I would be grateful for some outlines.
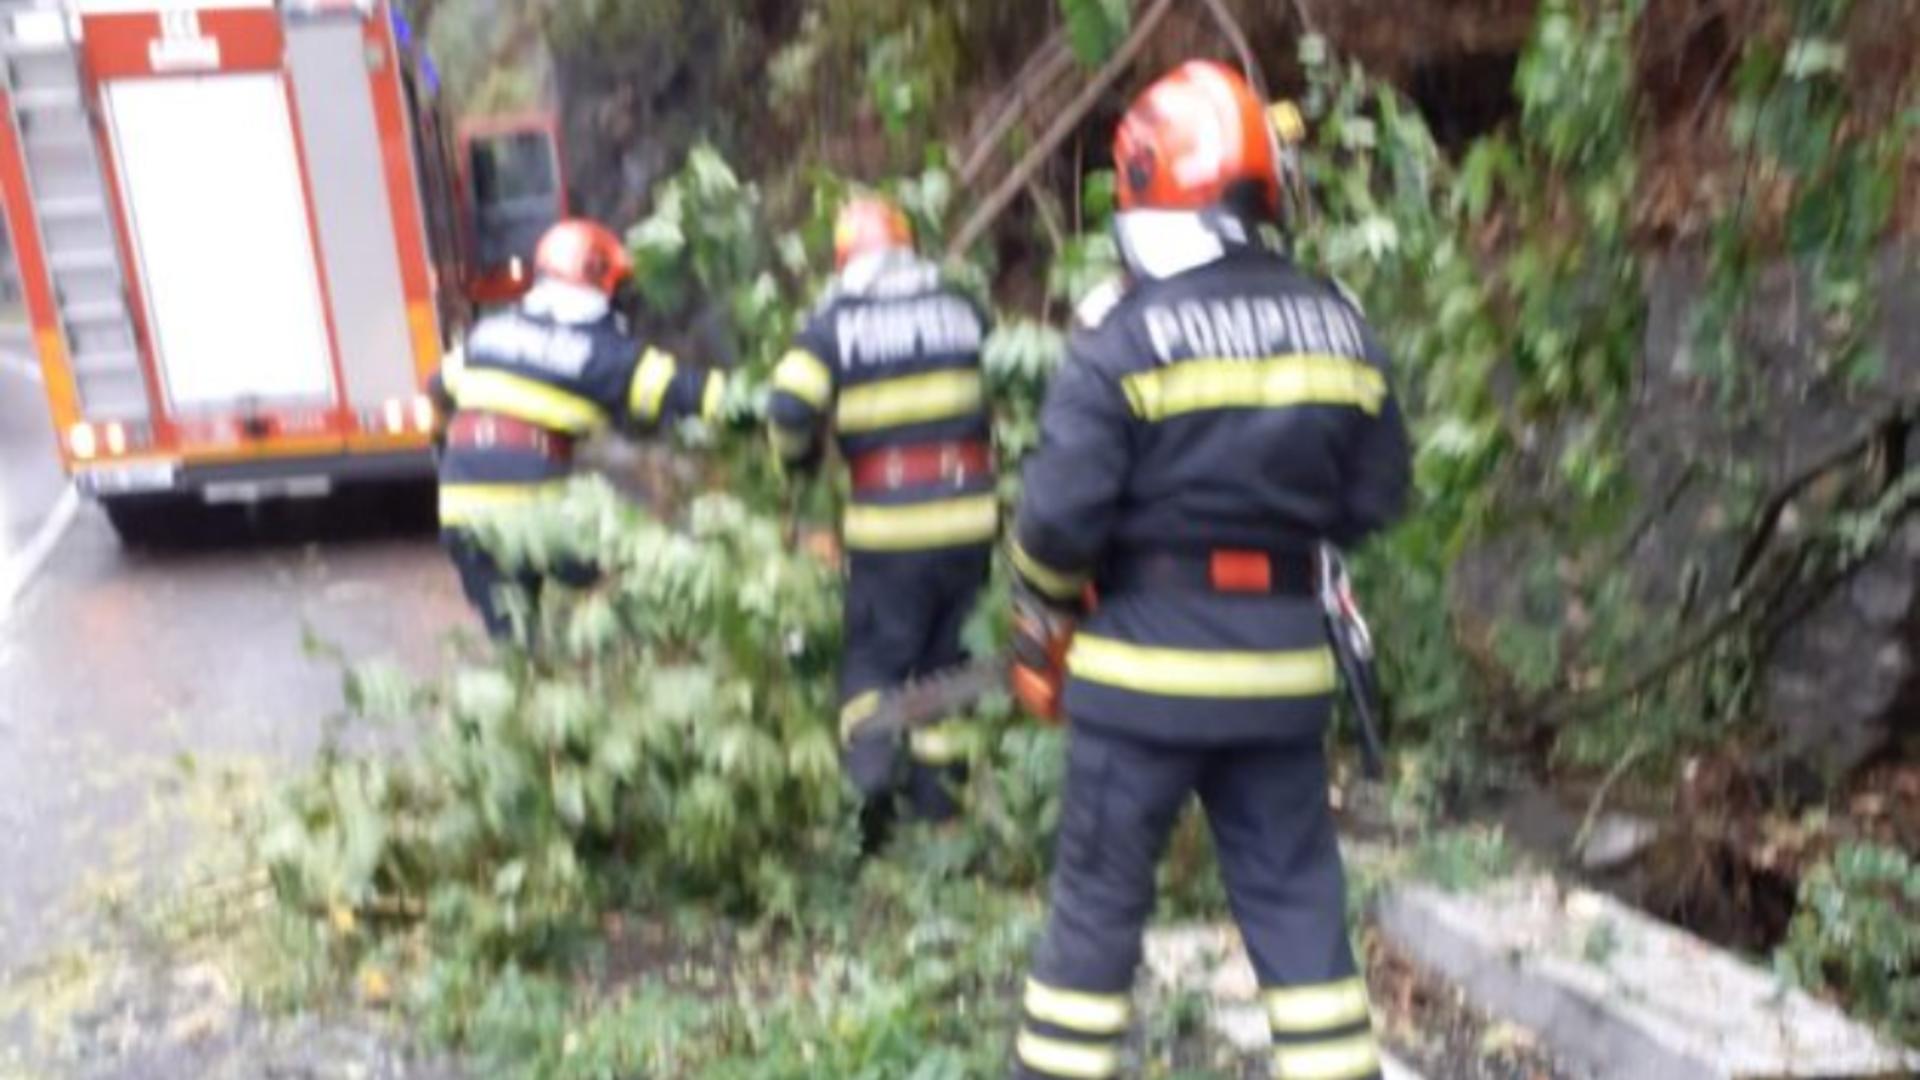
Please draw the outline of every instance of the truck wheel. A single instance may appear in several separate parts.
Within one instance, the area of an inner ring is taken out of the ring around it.
[[[124,547],[142,548],[166,545],[181,534],[182,517],[192,508],[188,500],[172,497],[103,497],[102,505],[111,526]]]

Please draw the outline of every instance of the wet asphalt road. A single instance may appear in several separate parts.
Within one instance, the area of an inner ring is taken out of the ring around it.
[[[392,658],[419,672],[436,665],[448,630],[467,622],[454,577],[435,543],[424,489],[395,496],[299,505],[252,515],[237,510],[198,519],[191,542],[158,552],[124,550],[98,508],[85,503],[10,608],[0,594],[0,975],[47,952],[74,913],[76,886],[114,857],[114,836],[147,805],[155,766],[177,755],[261,755],[275,762],[295,762],[315,745],[321,720],[342,705],[338,670],[305,654],[306,629],[355,658]],[[0,353],[0,581],[16,570],[65,490],[37,387],[15,354]]]

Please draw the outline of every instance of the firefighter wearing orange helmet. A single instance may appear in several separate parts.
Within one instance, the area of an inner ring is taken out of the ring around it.
[[[1086,304],[1043,409],[1041,446],[1028,462],[1012,548],[1018,582],[1017,689],[1032,708],[1061,707],[1072,724],[1048,924],[1025,985],[1015,1075],[1085,1080],[1118,1074],[1144,923],[1153,907],[1156,866],[1180,809],[1195,795],[1208,815],[1231,903],[1264,992],[1273,1038],[1274,1077],[1355,1080],[1379,1075],[1368,998],[1343,926],[1343,876],[1330,813],[1323,741],[1337,676],[1316,596],[1320,544],[1355,545],[1401,513],[1409,478],[1409,447],[1381,346],[1356,307],[1338,288],[1291,263],[1276,227],[1282,189],[1266,113],[1239,73],[1216,63],[1190,62],[1153,84],[1122,119],[1114,148],[1121,210],[1115,226],[1128,277]],[[1099,601],[1090,614],[1076,603],[1090,583]]]
[[[841,718],[847,772],[864,800],[863,833],[868,851],[882,843],[904,795],[908,810],[921,819],[944,820],[957,813],[953,787],[963,780],[969,732],[955,721],[916,732],[907,739],[859,732],[887,689],[962,661],[961,630],[988,576],[997,523],[994,466],[980,358],[988,320],[975,303],[943,282],[937,267],[914,253],[912,228],[899,207],[881,198],[860,195],[842,207],[835,228],[836,278],[775,373],[769,420],[776,451],[790,473],[816,471],[831,440],[849,469],[851,500],[841,526],[847,569]]]
[[[518,585],[530,600],[538,594],[541,577],[527,567],[503,567],[475,537],[474,526],[497,514],[524,512],[557,495],[572,469],[576,445],[608,429],[642,435],[681,417],[714,417],[723,393],[724,375],[685,366],[670,354],[634,339],[622,309],[632,267],[624,246],[611,231],[594,222],[576,219],[559,222],[545,233],[535,252],[533,286],[517,306],[482,317],[429,383],[447,421],[440,470],[439,510],[443,536],[467,595],[494,639],[510,638],[514,626],[502,599],[503,586]],[[592,576],[591,567],[563,568],[560,576],[582,582]]]

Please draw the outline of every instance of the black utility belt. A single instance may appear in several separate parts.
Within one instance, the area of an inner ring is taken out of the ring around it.
[[[1111,559],[1100,575],[1100,591],[1114,594],[1166,590],[1210,592],[1227,595],[1257,595],[1313,598],[1318,596],[1321,578],[1319,560],[1310,553],[1295,551],[1280,552],[1245,549],[1221,548],[1204,551],[1131,552]]]

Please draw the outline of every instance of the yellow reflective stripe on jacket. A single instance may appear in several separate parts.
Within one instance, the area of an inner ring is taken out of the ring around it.
[[[1277,1032],[1293,1034],[1310,1033],[1340,1028],[1367,1020],[1369,1016],[1369,1006],[1365,983],[1359,976],[1323,985],[1273,989],[1266,992],[1265,997],[1271,1028]]]
[[[489,368],[466,367],[458,379],[456,401],[461,410],[490,412],[516,418],[549,430],[575,435],[588,433],[605,425],[607,418],[601,406],[590,399],[528,377]]]
[[[831,371],[823,361],[811,352],[803,349],[794,349],[785,354],[774,370],[772,383],[774,389],[793,395],[817,411],[824,411],[833,394],[833,380]]]
[[[1077,678],[1142,693],[1180,697],[1217,698],[1311,697],[1331,693],[1336,687],[1336,664],[1330,648],[1289,651],[1232,651],[1147,647],[1084,633],[1077,635],[1068,654],[1068,671]]]
[[[458,401],[458,388],[466,369],[466,360],[464,344],[456,344],[442,356],[439,373],[442,388],[450,396]]]
[[[1027,581],[1049,597],[1059,600],[1072,600],[1078,598],[1089,578],[1087,573],[1072,574],[1057,570],[1032,556],[1016,538],[1010,546],[1010,557],[1016,571]]]
[[[844,520],[844,545],[849,548],[880,551],[915,550],[991,542],[997,533],[998,515],[997,498],[992,493],[897,506],[855,504],[847,508]]]
[[[700,407],[700,417],[702,421],[711,424],[719,419],[728,383],[727,373],[715,370],[708,373]]]
[[[1379,413],[1388,388],[1381,372],[1363,361],[1334,355],[1290,354],[1255,360],[1207,359],[1183,360],[1154,370],[1122,377],[1121,384],[1135,416],[1151,422],[1200,411],[1236,408],[1275,408],[1305,405],[1354,406],[1369,414]]]
[[[483,483],[443,484],[439,490],[439,516],[442,527],[465,525],[500,513],[523,508],[546,499],[559,497],[565,490],[565,479],[535,483]]]
[[[637,366],[629,388],[628,407],[630,414],[641,421],[650,422],[660,419],[666,396],[677,373],[677,361],[673,356],[657,349],[648,347]]]
[[[1130,998],[1123,994],[1097,994],[1057,989],[1029,977],[1025,987],[1022,1007],[1028,1018],[1072,1031],[1093,1035],[1115,1035],[1125,1030],[1130,1022]]]
[[[959,417],[981,412],[985,407],[983,379],[976,369],[933,372],[887,379],[846,388],[841,393],[836,415],[837,428],[844,433],[859,433]]]
[[[1039,1072],[1072,1080],[1100,1080],[1117,1075],[1120,1064],[1118,1052],[1110,1046],[1083,1044],[1045,1037],[1023,1029],[1016,1040],[1016,1055],[1022,1063]]]
[[[1357,1080],[1377,1074],[1381,1064],[1376,1040],[1370,1032],[1325,1042],[1283,1045],[1276,1048],[1273,1055],[1273,1075],[1284,1080]]]

